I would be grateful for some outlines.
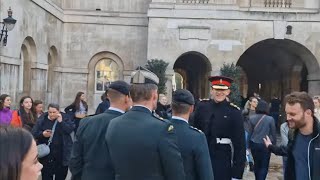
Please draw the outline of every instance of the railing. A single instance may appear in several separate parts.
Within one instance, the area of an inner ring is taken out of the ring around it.
[[[237,2],[237,0],[180,0],[181,3],[190,4],[210,4],[223,5],[236,4]]]
[[[264,0],[264,6],[267,7],[273,7],[277,8],[275,7],[282,8],[291,8],[292,4],[292,0]]]

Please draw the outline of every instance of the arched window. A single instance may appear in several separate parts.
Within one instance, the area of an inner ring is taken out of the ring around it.
[[[105,91],[113,81],[119,80],[119,76],[120,72],[119,71],[119,67],[117,63],[111,59],[105,58],[103,59],[102,59],[96,64],[95,71],[95,90],[98,91]]]

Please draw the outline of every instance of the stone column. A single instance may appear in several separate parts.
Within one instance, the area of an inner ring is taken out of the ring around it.
[[[320,72],[319,72],[312,74],[308,75],[308,90],[309,94],[313,96],[316,95],[320,95]]]
[[[167,94],[166,94],[168,101],[168,103],[171,103],[172,99],[172,94],[173,88],[172,84],[174,73],[174,71],[172,70],[168,71],[170,70],[167,70],[166,75],[167,80],[166,85],[167,89],[166,90]]]

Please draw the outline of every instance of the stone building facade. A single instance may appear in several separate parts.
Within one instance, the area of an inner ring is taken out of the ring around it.
[[[241,90],[245,97],[247,93],[258,92],[267,99],[274,95],[282,97],[293,90],[304,90],[313,95],[320,94],[320,27],[319,0],[103,0],[9,0],[0,0],[0,19],[7,18],[7,10],[10,6],[13,11],[13,16],[17,21],[15,28],[9,34],[7,46],[0,46],[0,94],[7,93],[11,95],[16,103],[22,95],[30,95],[35,99],[43,99],[46,103],[55,102],[64,107],[73,101],[77,92],[82,91],[86,93],[91,113],[95,109],[105,88],[113,81],[119,79],[129,81],[130,74],[138,65],[145,65],[148,59],[162,59],[170,63],[167,72],[168,80],[167,84],[169,97],[177,84],[192,91],[196,97],[203,98],[208,96],[209,90],[208,75],[217,75],[223,63],[235,63],[242,67]]]

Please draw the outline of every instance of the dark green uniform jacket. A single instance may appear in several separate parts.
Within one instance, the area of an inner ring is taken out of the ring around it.
[[[181,152],[183,160],[186,177],[186,180],[214,180],[213,173],[209,152],[206,138],[204,134],[199,130],[189,125],[186,121],[178,119],[172,118],[171,121],[174,126],[176,133],[178,137],[178,146]]]
[[[114,172],[109,155],[107,147],[105,141],[105,135],[109,124],[111,120],[123,114],[119,112],[112,110],[106,110],[104,113],[94,116],[83,119],[80,123],[79,128],[76,135],[76,139],[74,143],[72,153],[70,165],[70,169],[72,173],[73,177],[72,179],[90,180],[114,180]]]
[[[116,180],[184,180],[185,178],[183,163],[180,152],[177,146],[177,139],[173,125],[167,120],[162,120],[153,116],[149,109],[139,106],[135,106],[123,116],[113,119],[110,123],[106,135],[106,139],[112,162],[114,166],[116,175]]]

